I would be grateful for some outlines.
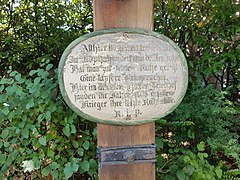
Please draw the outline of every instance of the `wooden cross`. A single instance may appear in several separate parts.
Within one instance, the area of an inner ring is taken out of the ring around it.
[[[153,30],[153,0],[94,0],[94,30],[108,29],[119,28],[132,28],[149,30]],[[98,138],[98,146],[103,147],[130,146],[130,145],[155,144],[155,123],[153,122],[147,124],[135,126],[116,126],[100,124],[97,124]],[[102,180],[155,180],[155,163],[143,163],[141,164],[134,164],[112,165],[104,165],[99,167],[99,179]]]

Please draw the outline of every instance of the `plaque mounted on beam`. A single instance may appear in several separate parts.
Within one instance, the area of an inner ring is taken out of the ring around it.
[[[66,102],[76,113],[89,120],[100,123],[120,125],[137,125],[154,121],[165,116],[174,110],[180,103],[183,98],[187,88],[188,78],[187,64],[184,56],[181,50],[173,41],[166,37],[157,33],[150,31],[131,29],[113,29],[109,30],[103,30],[92,32],[77,39],[70,44],[62,55],[59,67],[59,82],[61,91]]]

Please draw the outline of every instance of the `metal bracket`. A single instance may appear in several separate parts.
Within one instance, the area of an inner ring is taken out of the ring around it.
[[[120,164],[147,163],[152,163],[156,162],[156,145],[154,144],[151,144],[147,145],[141,145],[129,146],[109,147],[98,147],[98,153],[99,165],[116,165]]]

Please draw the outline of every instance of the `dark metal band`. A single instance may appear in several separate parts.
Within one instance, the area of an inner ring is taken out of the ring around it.
[[[99,165],[111,165],[139,163],[152,163],[156,162],[156,146],[155,144],[151,144],[149,145],[140,145],[130,146],[110,147],[98,147],[98,153]]]

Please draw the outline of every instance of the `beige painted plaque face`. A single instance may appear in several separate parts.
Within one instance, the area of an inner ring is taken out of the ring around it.
[[[66,50],[62,57],[59,69],[59,80],[61,89],[63,96],[70,107],[85,118],[93,121],[105,123],[131,125],[144,123],[156,120],[166,115],[175,109],[182,99],[185,93],[187,85],[187,66],[184,56],[181,51],[172,41],[165,37],[151,32],[152,33],[129,31],[122,31],[106,31],[94,33],[79,39],[72,43]]]

